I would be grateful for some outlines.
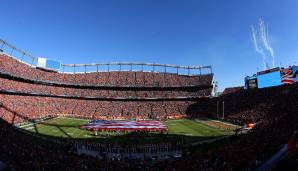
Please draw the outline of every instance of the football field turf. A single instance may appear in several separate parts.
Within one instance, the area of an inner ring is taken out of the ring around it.
[[[65,138],[74,138],[83,139],[88,138],[99,139],[106,138],[107,134],[111,137],[123,136],[125,133],[106,133],[102,137],[100,132],[98,136],[94,136],[94,133],[87,130],[84,130],[79,127],[85,124],[90,120],[71,118],[55,118],[35,124],[31,124],[22,126],[22,128],[28,131],[42,135],[47,136]],[[178,120],[168,120],[164,122],[168,127],[168,133],[165,137],[175,136],[180,137],[184,137],[187,141],[191,141],[203,139],[208,139],[227,135],[232,133],[226,130],[208,125],[202,122],[196,120],[184,119],[180,119]]]

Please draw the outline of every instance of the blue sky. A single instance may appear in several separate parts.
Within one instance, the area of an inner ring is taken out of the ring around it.
[[[292,64],[298,64],[298,49],[297,45],[298,35],[298,0],[248,0],[162,0],[98,0],[94,1],[88,0],[53,0],[49,1],[43,0],[30,1],[14,0],[6,1],[0,0],[1,7],[0,22],[0,38],[4,39],[36,56],[40,56],[68,63],[110,62],[114,61],[149,62],[183,65],[212,65],[215,76],[222,91],[226,87],[243,85],[243,79],[245,75],[250,75],[263,68],[261,56],[254,49],[250,35],[250,24],[257,24],[259,18],[263,17],[269,28],[269,39],[276,55],[276,64],[284,66]]]

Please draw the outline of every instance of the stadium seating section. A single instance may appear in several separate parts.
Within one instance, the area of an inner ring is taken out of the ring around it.
[[[258,164],[263,162],[280,148],[288,139],[297,125],[298,121],[298,114],[297,116],[298,104],[297,99],[298,85],[283,86],[259,90],[240,91],[218,98],[214,100],[225,100],[225,104],[229,105],[226,109],[226,115],[229,120],[234,119],[236,121],[254,116],[254,120],[258,123],[253,130],[246,134],[235,136],[224,143],[222,142],[209,147],[203,151],[197,151],[194,149],[190,149],[191,153],[180,159],[162,161],[150,166],[152,168],[170,170],[174,168],[178,170],[252,170],[256,168]],[[135,168],[135,162],[127,162],[115,161],[111,163],[85,156],[78,156],[72,153],[70,149],[66,147],[70,144],[66,142],[62,145],[49,144],[33,137],[15,130],[7,122],[1,121],[1,137],[0,144],[1,151],[7,152],[2,154],[1,159],[10,162],[14,162],[13,165],[17,167],[24,167],[33,168],[37,170],[41,168],[55,167],[68,168],[72,166],[75,168],[85,167],[90,169],[95,168],[102,168],[115,167],[112,169]],[[195,104],[192,110],[198,110],[197,113],[203,113],[209,110],[214,111],[213,107],[214,99],[211,99],[203,103]],[[68,162],[57,162],[56,156],[57,157]],[[8,159],[4,154],[10,154],[14,157]],[[211,117],[217,113],[212,113]],[[234,105],[239,107],[231,107]],[[30,157],[26,156],[30,153]],[[55,147],[53,150],[51,146]]]
[[[134,71],[118,71],[70,74],[55,72],[51,72],[34,68],[11,57],[4,54],[0,56],[0,70],[1,92],[0,97],[2,106],[1,111],[2,116],[10,123],[19,123],[25,120],[41,118],[50,115],[67,115],[103,119],[120,119],[139,118],[148,119],[153,118],[164,119],[179,116],[185,116],[187,107],[195,102],[191,99],[210,96],[212,85],[213,74],[193,76],[180,75],[167,73],[162,73]]]
[[[262,89],[246,90],[242,89],[225,94],[219,97],[196,101],[191,101],[186,99],[178,101],[167,100],[155,101],[138,101],[92,100],[84,99],[84,96],[125,97],[130,96],[143,98],[148,97],[165,97],[190,96],[210,95],[195,92],[175,91],[142,91],[138,92],[123,91],[119,94],[118,90],[109,89],[108,92],[92,89],[82,90],[76,87],[75,84],[102,85],[106,86],[110,85],[125,86],[120,84],[135,86],[154,86],[153,76],[159,82],[159,86],[176,86],[195,85],[211,84],[212,76],[191,77],[165,74],[135,72],[131,73],[127,72],[78,74],[72,74],[50,73],[32,68],[9,57],[1,55],[0,71],[14,75],[22,78],[73,84],[68,87],[30,83],[13,79],[1,78],[1,90],[40,94],[51,94],[55,96],[33,96],[2,93],[0,97],[1,102],[0,115],[0,137],[6,137],[0,139],[0,160],[4,161],[17,170],[52,170],[56,169],[71,170],[93,170],[97,169],[114,170],[126,169],[135,170],[189,170],[253,170],[278,150],[288,139],[297,128],[298,118],[298,85],[294,84]],[[202,150],[186,149],[185,154],[182,158],[155,162],[148,166],[137,167],[135,161],[108,161],[86,156],[80,156],[73,153],[73,142],[69,141],[62,143],[51,143],[24,133],[12,127],[10,123],[18,123],[28,119],[43,117],[52,114],[61,114],[90,116],[114,118],[121,117],[165,118],[174,114],[185,115],[194,118],[203,117],[214,118],[219,117],[227,121],[242,124],[253,121],[257,125],[246,134],[236,135],[229,139],[211,144]],[[82,96],[82,99],[62,98],[54,97],[60,95],[70,96],[75,95]],[[163,80],[165,76],[167,81]]]

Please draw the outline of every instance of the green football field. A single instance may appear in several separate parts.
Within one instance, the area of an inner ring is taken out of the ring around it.
[[[95,137],[94,133],[80,128],[82,125],[87,124],[89,120],[82,119],[68,118],[55,118],[39,123],[35,124],[31,124],[20,126],[25,130],[45,136],[55,137],[62,138],[69,138],[84,139],[88,138],[93,139],[97,141],[120,141],[126,142],[130,137],[123,133],[100,133]],[[152,139],[163,141],[168,138],[170,142],[172,137],[179,138],[184,138],[182,139],[188,142],[191,142],[209,139],[223,136],[231,134],[231,132],[220,128],[213,127],[196,120],[184,119],[177,120],[169,120],[164,122],[168,127],[168,134],[162,135],[155,133],[150,134],[150,136],[146,135],[145,141],[147,141],[149,136],[149,141],[152,141]]]

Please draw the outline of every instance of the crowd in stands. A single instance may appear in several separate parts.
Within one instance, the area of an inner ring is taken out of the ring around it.
[[[96,119],[129,119],[133,118],[142,119],[166,119],[170,117],[180,116],[184,116],[188,106],[195,102],[181,101],[156,101],[152,102],[144,101],[146,102],[114,101],[105,101],[85,100],[69,99],[45,97],[17,96],[19,95],[6,95],[0,94],[0,116],[10,123],[20,123],[30,119],[36,119],[51,115],[55,116],[59,115],[88,118],[94,117]]]
[[[258,122],[262,120],[266,119],[268,112],[270,112],[275,100],[281,96],[288,93],[290,91],[295,91],[292,89],[296,89],[297,85],[296,84],[292,85],[284,85],[276,87],[267,88],[261,89],[249,89],[251,90],[238,89],[235,93],[231,93],[223,94],[219,97],[197,102],[189,107],[187,113],[192,117],[204,117],[204,116],[216,118],[223,118],[229,122],[233,122],[240,125],[243,125],[249,122]]]
[[[242,86],[238,86],[240,87],[231,87],[225,88],[221,95],[227,95],[225,94],[235,93],[235,92],[243,90],[245,88]]]
[[[191,111],[197,111],[197,113],[193,113],[192,117],[197,117],[206,116],[208,111],[210,117],[219,118],[223,119],[222,106],[224,100],[224,118],[225,120],[241,124],[253,122],[256,126],[246,134],[234,137],[231,141],[220,148],[215,150],[210,150],[207,155],[194,154],[188,158],[180,162],[169,163],[168,165],[174,164],[181,169],[186,168],[190,169],[197,168],[204,170],[204,168],[211,168],[211,170],[253,170],[272,155],[287,142],[293,131],[296,127],[298,122],[298,117],[297,113],[298,109],[298,87],[297,83],[292,85],[285,85],[277,87],[251,90],[240,90],[234,93],[225,94],[217,98],[211,99],[197,103],[191,106]],[[219,105],[219,110],[217,110],[217,105]],[[186,163],[185,165],[181,163]]]
[[[11,57],[4,54],[0,55],[0,71],[12,74],[18,76],[31,79],[38,80],[49,81],[61,83],[77,84],[90,85],[104,85],[108,86],[112,85],[117,86],[155,86],[159,87],[176,86],[186,86],[211,85],[213,74],[195,75],[190,76],[186,75],[182,75],[167,73],[152,72],[132,71],[118,71],[102,72],[80,73],[74,73],[48,72],[44,70],[37,69],[21,62]]]
[[[128,97],[132,98],[136,97],[137,98],[158,98],[169,97],[167,98],[174,97],[193,97],[206,96],[210,95],[210,88],[205,89],[201,90],[183,89],[177,90],[169,88],[164,90],[163,89],[141,90],[143,89],[136,90],[114,89],[109,90],[100,88],[87,88],[67,87],[63,87],[51,85],[47,85],[35,83],[28,83],[0,77],[1,86],[1,90],[9,90],[22,92],[29,93],[39,93],[44,94],[69,96],[90,97],[106,97],[115,98],[120,97],[125,98],[123,97],[129,98]]]
[[[50,142],[46,140],[36,137],[15,129],[9,124],[1,119],[0,120],[0,137],[6,137],[0,139],[0,161],[2,161],[8,165],[10,170],[26,170],[30,171],[39,170],[109,170],[122,169],[127,170],[133,168],[133,164],[136,170],[138,169],[137,165],[132,161],[129,162],[125,161],[118,161],[100,159],[93,157],[85,155],[79,155],[75,153],[74,144],[68,141],[61,143]]]
[[[0,81],[1,83],[0,90],[1,115],[10,123],[20,123],[29,119],[35,119],[45,117],[49,115],[65,115],[81,117],[93,117],[99,119],[127,119],[131,118],[154,119],[178,118],[186,115],[186,110],[189,105],[193,104],[193,98],[208,97],[211,93],[211,88],[212,74],[193,76],[188,76],[166,73],[144,72],[130,72],[126,71],[85,73],[69,74],[54,72],[50,72],[32,67],[4,54],[0,55],[1,62],[0,63]],[[190,86],[202,86],[208,86],[201,89],[194,89]],[[138,87],[135,89],[121,89],[126,86]],[[77,85],[88,85],[84,87]],[[23,118],[18,116],[26,116]]]
[[[162,161],[150,167],[157,169],[170,170],[253,170],[275,153],[282,145],[286,144],[296,127],[298,122],[298,117],[297,113],[298,109],[298,85],[292,85],[256,90],[251,90],[247,92],[240,92],[224,97],[225,101],[229,102],[230,100],[240,96],[246,100],[246,103],[241,105],[241,102],[234,102],[239,106],[238,110],[226,108],[231,112],[227,112],[227,116],[232,115],[232,111],[236,112],[247,111],[247,106],[258,106],[258,101],[262,107],[255,107],[250,115],[254,115],[256,111],[261,117],[256,117],[255,120],[258,124],[246,134],[238,135],[226,140],[223,142],[216,142],[215,146],[205,147],[203,151],[197,150],[197,147],[191,147],[182,159],[174,159]],[[11,129],[7,124],[1,127],[1,133],[9,134],[2,137],[8,137],[0,140],[6,146],[1,145],[2,151],[6,150],[4,154],[14,154],[20,155],[10,159],[3,159],[3,156],[0,160],[10,162],[14,161],[13,165],[24,167],[40,167],[44,168],[49,167],[62,167],[66,168],[71,167],[82,167],[81,164],[88,167],[101,167],[103,162],[95,160],[85,156],[81,158],[74,154],[70,153],[64,148],[51,148],[51,145],[43,146],[38,139],[26,136],[29,140],[24,140],[20,143],[20,137],[26,139],[23,134]],[[135,168],[135,163],[127,161],[125,165],[117,164],[117,166],[111,164],[111,166],[120,167],[125,166]],[[57,158],[63,160],[69,162],[57,162]],[[72,161],[77,160],[82,162],[79,164]],[[25,144],[30,144],[28,148],[24,148]],[[54,156],[49,151],[57,153]],[[28,161],[26,165],[21,160]],[[7,150],[15,150],[8,153]],[[36,141],[38,145],[34,147]],[[46,163],[54,163],[49,165]],[[27,156],[29,153],[31,156]],[[30,141],[30,143],[25,142]]]
[[[73,144],[67,142],[60,144],[52,143],[16,130],[11,124],[57,114],[77,116],[113,119],[120,117],[165,119],[169,116],[186,114],[193,118],[204,117],[219,118],[242,125],[251,122],[256,124],[247,134],[236,135],[223,142],[216,142],[214,147],[206,147],[202,152],[194,147],[186,150],[185,156],[180,159],[165,160],[150,166],[152,170],[253,170],[276,152],[283,144],[287,143],[298,123],[298,84],[293,84],[270,88],[246,90],[242,89],[224,94],[216,98],[201,100],[195,103],[191,101],[146,101],[142,102],[126,101],[102,101],[78,99],[68,99],[53,97],[25,96],[16,95],[0,94],[0,132],[0,137],[6,137],[0,139],[0,160],[5,162],[17,170],[62,170],[91,170],[100,168],[108,170],[137,169],[135,161],[106,161],[86,156],[79,156],[73,152]],[[121,84],[136,85],[155,85],[155,80],[159,80],[159,86],[172,85],[191,85],[198,81],[195,77],[182,76],[140,72],[119,72],[76,74],[64,74],[39,70],[32,68],[9,57],[1,55],[0,70],[31,79],[62,82],[74,84],[78,83],[94,85],[117,85]],[[42,93],[71,95],[77,93],[86,96],[98,96],[100,90],[83,91],[66,87],[54,87],[18,82],[1,78],[5,90],[33,92],[30,87],[34,87],[37,92]],[[145,96],[141,93],[137,96]],[[172,80],[167,82],[164,80]]]

